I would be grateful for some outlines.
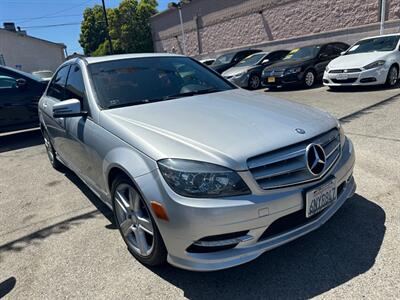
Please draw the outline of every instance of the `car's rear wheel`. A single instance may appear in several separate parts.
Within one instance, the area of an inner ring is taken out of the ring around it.
[[[303,85],[307,88],[311,88],[315,83],[315,73],[311,70],[309,70],[305,72],[303,80]]]
[[[386,86],[390,87],[394,87],[398,81],[399,71],[397,67],[398,66],[393,65],[389,70],[386,81]]]
[[[255,90],[259,88],[261,83],[260,77],[258,75],[254,74],[250,76],[248,85],[251,90]]]
[[[152,216],[145,202],[132,183],[126,176],[119,176],[114,181],[112,185],[113,208],[115,221],[124,240],[129,250],[134,257],[145,265],[154,266],[160,265],[166,262],[167,252],[164,243]]]
[[[52,144],[49,136],[46,130],[44,129],[43,128],[42,133],[44,140],[46,150],[49,160],[51,164],[54,169],[58,170],[63,166],[57,158],[56,153]]]

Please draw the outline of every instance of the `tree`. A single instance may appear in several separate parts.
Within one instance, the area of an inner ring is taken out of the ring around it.
[[[150,23],[150,17],[157,12],[157,1],[153,0],[123,0],[117,8],[107,10],[107,14],[109,19],[109,32],[113,43],[114,53],[126,53],[153,52],[153,47]],[[81,37],[80,42],[86,54],[95,55],[93,56],[108,54],[108,43],[105,33],[104,18],[101,14],[101,26],[98,17],[96,5],[94,8],[85,10],[84,17],[81,28]],[[96,8],[95,13],[93,10]]]
[[[83,15],[83,20],[81,24],[81,30],[79,42],[84,51],[85,54],[88,55],[92,54],[106,38],[106,28],[104,20],[103,11],[101,5],[96,5],[92,8],[86,8]]]

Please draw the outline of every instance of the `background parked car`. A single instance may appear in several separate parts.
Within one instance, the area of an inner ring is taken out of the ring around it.
[[[300,84],[308,88],[313,86],[318,81],[322,80],[325,68],[331,60],[339,56],[344,51],[348,49],[349,45],[341,42],[332,42],[332,43],[313,45],[294,49],[281,61],[274,64],[269,67],[265,68],[262,74],[263,85],[274,88],[274,87]]]
[[[30,128],[35,127],[39,125],[37,106],[37,104],[46,87],[46,82],[40,78],[28,73],[27,73],[4,66],[0,66],[0,132],[4,132]]]
[[[400,33],[393,35],[379,36],[360,40],[345,52],[342,56],[335,59],[328,64],[324,74],[323,83],[331,88],[342,86],[367,85],[374,85],[385,84],[391,87],[395,85],[399,77],[400,55]]]
[[[251,55],[240,61],[238,64],[222,73],[224,77],[240,87],[252,89],[259,89],[261,82],[261,75],[264,68],[280,60],[286,56],[290,52],[286,50],[280,50],[278,51],[274,51],[269,53],[265,52],[259,52]]]
[[[232,67],[241,61],[241,60],[250,55],[262,51],[258,49],[248,49],[250,50],[245,50],[234,52],[227,53],[220,56],[219,56],[211,66],[215,71],[221,74],[228,69]]]
[[[215,59],[211,58],[207,59],[203,59],[199,61],[202,63],[203,63],[203,64],[208,66],[212,65],[215,61]]]
[[[53,72],[49,70],[40,70],[42,71],[38,71],[32,72],[32,74],[39,77],[48,82],[50,81],[53,75]]]

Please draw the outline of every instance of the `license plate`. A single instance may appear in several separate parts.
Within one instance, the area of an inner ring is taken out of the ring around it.
[[[337,197],[337,193],[336,180],[332,180],[332,181],[306,193],[306,217],[308,218],[320,212],[331,205],[336,201]]]
[[[338,74],[337,77],[338,80],[347,80],[348,78],[348,74]]]
[[[276,80],[275,77],[268,77],[268,83],[275,83]]]

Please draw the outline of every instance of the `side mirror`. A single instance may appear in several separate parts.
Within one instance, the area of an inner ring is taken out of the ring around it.
[[[329,55],[325,53],[322,53],[318,56],[322,59],[325,59],[329,58]]]
[[[347,52],[345,51],[344,51],[339,54],[342,56]]]
[[[69,99],[56,104],[53,107],[53,117],[56,118],[65,118],[72,117],[83,116],[87,115],[87,112],[83,111],[81,111],[81,102],[77,99]]]
[[[262,62],[262,64],[266,64],[271,60],[267,59],[264,59]]]
[[[20,78],[16,80],[16,84],[18,88],[21,88],[26,86],[27,82],[25,79],[21,78]]]

